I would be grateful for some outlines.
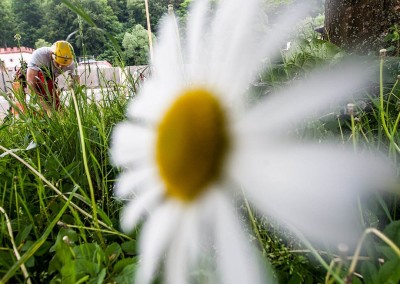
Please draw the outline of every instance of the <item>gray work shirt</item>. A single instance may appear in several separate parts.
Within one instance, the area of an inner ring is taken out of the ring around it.
[[[52,74],[55,78],[65,72],[69,71],[71,75],[75,69],[75,65],[74,61],[70,66],[64,66],[56,67],[52,59],[52,51],[51,47],[41,47],[34,51],[28,64],[28,68],[38,71],[40,71],[44,74]]]

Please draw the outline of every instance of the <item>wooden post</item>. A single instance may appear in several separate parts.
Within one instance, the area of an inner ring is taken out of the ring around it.
[[[151,59],[153,58],[153,54],[152,39],[151,31],[150,20],[149,11],[148,0],[145,0],[145,6],[147,22],[147,29],[149,42],[150,58]]]

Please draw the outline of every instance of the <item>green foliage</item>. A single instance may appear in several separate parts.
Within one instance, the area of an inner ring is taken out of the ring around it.
[[[44,24],[37,27],[38,29],[38,35],[37,39],[41,38],[48,42],[52,43],[58,40],[62,40],[66,39],[68,35],[72,32],[77,29],[76,19],[76,15],[69,10],[65,5],[61,4],[60,0],[56,0],[54,1],[47,1],[43,3],[42,10],[42,14]]]
[[[179,18],[183,19],[187,15],[188,9],[190,5],[192,2],[192,0],[185,0],[179,5],[179,9],[176,12],[176,13],[179,17]]]
[[[384,39],[384,40],[389,46],[386,48],[388,52],[389,52],[395,56],[399,57],[400,55],[400,25],[396,24],[395,24],[391,27],[390,27],[388,32]]]
[[[37,106],[35,97],[28,104],[16,95],[27,110],[17,118],[10,116],[0,124],[0,191],[0,204],[10,218],[13,236],[22,259],[19,263],[12,248],[5,217],[0,213],[0,280],[7,276],[10,283],[24,283],[26,280],[17,264],[24,263],[34,283],[131,283],[138,265],[136,236],[127,236],[119,231],[119,211],[122,204],[113,197],[113,189],[118,169],[112,166],[108,152],[112,128],[125,117],[125,110],[128,99],[124,89],[110,81],[110,88],[101,90],[102,101],[91,104],[89,91],[81,86],[75,87],[76,106],[70,95],[65,97],[62,111],[47,115]],[[371,196],[360,210],[367,226],[375,228],[391,241],[370,233],[363,242],[360,257],[356,260],[355,271],[348,276],[354,250],[341,257],[322,250],[316,251],[326,263],[333,264],[329,272],[320,261],[312,257],[312,252],[287,229],[265,216],[254,217],[255,225],[249,235],[258,237],[253,239],[275,270],[279,283],[334,283],[333,273],[346,283],[400,283],[400,258],[395,249],[400,247],[400,219],[397,194]],[[138,64],[146,62],[147,32],[137,18],[130,19],[129,31],[125,33],[127,26],[113,25],[144,7],[139,1],[123,12],[126,1],[114,0],[110,1],[79,1],[88,18],[79,17],[60,1],[45,1],[42,7],[48,9],[44,16],[49,25],[35,41],[41,43],[67,37],[72,31],[79,30],[72,38],[79,52],[100,52],[98,57],[109,58],[116,56],[114,43],[110,43],[105,31],[109,31],[122,44],[129,63]],[[377,78],[374,86],[366,86],[364,102],[368,107],[356,106],[355,118],[338,110],[333,119],[313,121],[298,133],[303,136],[349,143],[353,141],[356,147],[378,147],[398,165],[400,137],[398,129],[400,107],[398,101],[400,95],[398,58],[384,60],[385,68],[383,81]],[[293,44],[289,51],[282,51],[282,59],[271,63],[271,68],[262,73],[254,89],[253,104],[290,80],[306,77],[309,71],[325,63],[333,65],[344,58],[345,54],[335,46],[320,39],[314,33],[304,33],[304,38]],[[184,14],[189,1],[175,1]],[[159,13],[151,16],[160,18],[165,11],[164,6],[160,4]],[[94,14],[105,11],[110,14],[105,20]],[[6,14],[11,1],[0,2],[6,10],[0,12]],[[15,149],[14,153],[4,154],[4,149]],[[372,64],[378,67],[379,60],[373,57]],[[87,151],[87,159],[83,158],[83,151]],[[100,42],[107,43],[100,50]],[[1,39],[7,42],[9,34]],[[90,183],[93,188],[93,197],[90,191]],[[33,141],[37,147],[29,147]],[[93,220],[96,215],[98,224]],[[93,25],[89,24],[93,16]]]
[[[29,1],[21,0],[13,0],[11,6],[13,20],[16,26],[15,33],[19,33],[21,36],[21,45],[24,46],[33,47],[36,40],[39,36],[37,29],[37,27],[43,24],[42,19],[43,21],[39,0],[33,0]]]
[[[368,62],[370,68],[379,72],[381,61],[383,77],[374,79],[362,90],[365,94],[360,100],[355,102],[355,117],[353,121],[346,111],[344,106],[337,106],[336,112],[329,116],[320,119],[298,130],[300,136],[329,141],[337,140],[343,143],[354,142],[357,148],[367,149],[372,146],[378,148],[389,155],[398,166],[400,137],[397,130],[399,121],[399,106],[398,99],[400,95],[399,81],[400,67],[398,63],[398,58],[385,58],[381,59],[374,57],[359,57],[356,59]],[[269,69],[262,74],[259,81],[254,85],[250,103],[255,105],[260,98],[266,96],[289,81],[305,77],[312,70],[320,66],[333,66],[342,61],[352,59],[337,47],[314,36],[309,36],[291,45],[291,49],[282,51],[282,60],[273,61]],[[332,277],[327,277],[319,263],[310,259],[311,252],[294,238],[269,220],[265,221],[261,218],[258,222],[257,230],[261,237],[263,246],[276,271],[280,283],[318,283],[326,281],[330,283],[337,283]],[[326,262],[333,264],[330,274],[335,273],[346,283],[399,283],[400,256],[390,245],[377,236],[369,237],[362,244],[363,250],[360,258],[356,263],[355,275],[349,275],[350,259],[341,260],[326,252],[319,252]],[[363,216],[366,226],[375,228],[389,238],[400,251],[399,234],[400,230],[399,221],[398,194],[382,193],[363,203]],[[351,259],[353,251],[347,256]],[[362,279],[357,276],[361,275]]]
[[[24,262],[36,283],[55,283],[59,281],[66,283],[77,283],[82,280],[99,283],[118,276],[123,271],[114,269],[114,265],[127,258],[132,259],[135,253],[132,249],[127,253],[120,245],[130,247],[131,238],[120,233],[114,227],[118,228],[118,211],[121,204],[112,198],[112,189],[116,173],[110,163],[108,154],[110,133],[113,125],[124,117],[124,111],[127,99],[118,89],[108,95],[104,89],[102,104],[88,104],[88,96],[83,88],[76,88],[75,93],[78,97],[78,110],[74,108],[73,100],[67,96],[61,113],[55,113],[50,118],[39,108],[34,105],[34,98],[28,106],[22,101],[26,113],[21,113],[19,119],[10,119],[5,121],[0,130],[1,146],[8,148],[21,148],[16,152],[28,165],[19,162],[9,154],[0,158],[0,169],[8,169],[0,177],[1,191],[0,204],[6,211],[13,225],[14,237],[22,255],[33,249],[33,255]],[[88,181],[84,169],[84,163],[87,163],[95,191],[94,197],[101,228],[97,228],[93,223]],[[12,250],[1,251],[0,278],[10,269],[16,260]],[[0,215],[0,247],[7,247],[10,241],[4,218]],[[83,159],[76,111],[81,115],[85,148],[88,153],[88,160]],[[74,206],[70,206],[60,219],[55,218],[62,210],[67,196],[71,196]],[[12,282],[23,283],[23,278],[18,269],[11,274]],[[100,238],[93,229],[101,231],[104,237]],[[36,147],[26,147],[32,142],[36,142]],[[57,223],[59,227],[51,227],[50,222]],[[33,167],[37,172],[28,169],[27,165]],[[38,171],[44,176],[39,176]],[[133,259],[130,264],[135,263]]]
[[[11,221],[16,244],[24,258],[23,262],[35,283],[130,283],[134,277],[137,265],[137,240],[118,231],[118,214],[121,204],[113,198],[113,186],[117,172],[110,163],[108,154],[110,134],[114,125],[123,118],[127,100],[122,88],[102,89],[103,100],[96,104],[88,103],[89,93],[82,87],[77,87],[75,91],[77,104],[76,108],[71,97],[66,97],[62,113],[54,112],[50,118],[39,108],[33,104],[25,105],[26,113],[20,115],[19,119],[11,118],[0,126],[1,146],[10,149],[19,149],[14,152],[25,164],[10,154],[0,157],[1,207],[5,208]],[[376,145],[397,161],[398,155],[392,143],[400,144],[400,137],[397,132],[398,108],[396,100],[400,95],[397,81],[390,81],[385,87],[384,108],[371,96],[371,110],[360,109],[353,127],[348,117],[334,127],[329,127],[325,120],[308,125],[307,135],[321,139],[337,139],[345,143],[354,139],[357,145]],[[311,251],[288,230],[265,216],[256,216],[254,229],[249,235],[258,235],[257,240],[264,257],[270,261],[279,283],[309,283],[334,282],[320,261],[313,258]],[[368,236],[362,244],[363,248],[361,256],[357,261],[354,275],[348,277],[350,261],[341,259],[327,251],[317,251],[325,262],[334,264],[329,274],[334,273],[342,279],[351,279],[353,283],[361,283],[357,275],[362,275],[364,283],[397,283],[400,279],[400,265],[399,256],[393,248],[381,238]],[[368,226],[373,226],[393,242],[395,246],[400,247],[400,226],[397,197],[392,194],[388,196],[370,198],[376,202],[363,204],[363,215]],[[322,41],[303,43],[306,47],[297,52],[294,61],[287,60],[276,64],[283,68],[285,76],[270,78],[268,89],[284,83],[291,77],[304,76],[313,67],[325,60],[332,63],[338,50],[329,51]],[[13,268],[17,262],[12,249],[4,217],[0,218],[0,277],[7,274],[12,283],[24,282],[24,277],[19,269]],[[89,169],[89,175],[95,189],[94,199],[101,224],[97,226],[93,220],[92,199],[90,195],[88,178],[84,169],[85,162]],[[387,126],[395,138],[391,141],[384,133],[381,119],[377,113],[385,111]],[[311,52],[309,56],[320,58],[307,65],[307,60],[300,61],[302,50]],[[83,147],[88,153],[88,161],[82,158]],[[69,197],[74,205],[68,204],[62,195]],[[27,147],[32,140],[38,147]],[[34,168],[38,173],[28,169],[28,165]],[[347,254],[352,258],[353,250]],[[302,62],[296,65],[288,62]],[[81,210],[90,214],[85,216]],[[79,112],[81,121],[76,117]]]
[[[399,283],[400,279],[400,255],[396,254],[392,248],[390,247],[380,239],[377,241],[372,241],[370,238],[364,245],[369,247],[367,248],[368,254],[372,256],[364,260],[360,260],[357,269],[363,277],[363,283],[369,284],[378,283]],[[391,223],[383,230],[383,234],[391,240],[399,249],[400,245],[400,221],[395,221]]]
[[[49,283],[69,283],[73,284],[78,283],[103,283],[112,279],[118,283],[128,283],[132,281],[134,274],[136,263],[136,258],[123,258],[123,252],[119,244],[114,242],[104,248],[100,247],[97,243],[88,243],[76,244],[79,238],[76,232],[71,229],[61,229],[58,234],[54,245],[51,247],[49,252],[54,254],[49,264],[48,273],[54,276]]]
[[[103,54],[108,50],[112,50],[113,46],[106,34],[107,33],[113,36],[119,35],[122,31],[122,25],[118,20],[111,7],[107,5],[107,1],[87,0],[80,3],[71,0],[71,4],[76,6],[80,10],[84,11],[86,18],[82,20],[79,15],[75,22],[76,28],[75,30],[79,30],[79,31],[74,38],[73,42],[77,48],[77,54],[82,54],[98,56],[102,56],[103,59],[107,57]],[[114,58],[107,58],[109,60],[113,62]]]
[[[124,51],[127,65],[143,65],[148,64],[149,58],[148,59],[149,51],[149,45],[148,32],[144,27],[137,23],[130,32],[126,32],[123,39],[122,44]],[[155,38],[153,34],[153,43]]]
[[[285,65],[286,70],[289,78],[300,76],[305,73],[310,71],[317,67],[322,65],[330,59],[332,65],[333,64],[341,59],[345,54],[335,45],[329,42],[317,38],[299,40],[297,43],[294,43],[292,48],[284,55]]]
[[[11,46],[14,42],[14,38],[13,38],[16,32],[16,24],[11,7],[11,2],[8,0],[2,0],[4,1],[0,1],[0,20],[1,18],[0,27],[0,46],[7,46],[7,45]]]
[[[71,4],[85,12],[86,18],[80,17],[61,0],[52,0],[40,2],[36,0],[30,1],[6,1],[0,2],[0,15],[2,19],[0,38],[0,46],[15,46],[14,34],[19,33],[21,37],[21,46],[36,47],[43,45],[35,46],[35,43],[41,39],[49,43],[64,39],[71,35],[70,40],[74,47],[77,56],[93,55],[100,60],[107,60],[113,63],[119,63],[120,59],[115,49],[115,44],[110,41],[108,34],[116,39],[117,44],[122,45],[123,38],[127,30],[131,31],[132,27],[138,24],[147,26],[143,1],[114,0],[110,1],[102,0],[71,0]],[[151,23],[154,31],[157,30],[158,21],[167,12],[168,1],[150,1]],[[181,1],[176,1],[175,5],[177,9]],[[93,25],[88,23],[89,18]]]
[[[180,4],[185,1],[181,0],[176,0],[172,1],[168,0],[158,0],[156,1],[148,1],[151,27],[152,32],[157,32],[159,23],[162,18],[168,11],[168,6],[171,2],[175,11],[179,10]],[[132,23],[130,23],[130,27],[133,24],[139,24],[147,28],[147,22],[145,9],[145,5],[144,1],[140,0],[128,0],[127,4],[127,8],[131,11],[131,16],[136,20]]]
[[[48,42],[45,40],[41,38],[39,39],[35,42],[35,49],[37,49],[41,47],[48,47],[52,45],[52,43]]]
[[[346,54],[336,45],[318,38],[315,33],[310,37],[299,38],[296,42],[290,42],[290,49],[282,49],[281,53],[281,57],[272,62],[268,62],[267,67],[260,75],[260,80],[254,84],[252,89],[251,89],[249,101],[250,105],[254,104],[261,98],[267,95],[276,88],[282,86],[282,84],[288,81],[305,77],[307,73],[326,64],[334,65],[341,61]]]
[[[267,259],[271,262],[277,277],[279,283],[314,283],[318,281],[322,281],[324,277],[324,273],[320,266],[315,261],[311,261],[308,255],[305,254],[307,251],[296,238],[293,234],[273,220],[262,216],[258,217],[257,228],[263,241],[263,250],[265,250]]]

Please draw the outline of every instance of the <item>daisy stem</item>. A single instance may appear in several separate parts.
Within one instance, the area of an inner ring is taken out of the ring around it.
[[[396,119],[394,124],[393,125],[391,133],[391,137],[395,137],[396,131],[397,133],[398,126],[400,119],[400,112],[399,112]],[[396,88],[400,78],[400,76],[399,75],[389,94],[388,103],[390,100],[390,94],[391,96],[394,92],[394,91]],[[396,155],[393,155],[393,158],[396,159]],[[395,143],[395,149],[397,145]],[[389,106],[389,102],[387,105]],[[388,110],[387,111],[388,113]]]
[[[391,143],[390,142],[390,146],[393,150],[392,146],[398,152],[400,152],[400,148],[395,142],[393,136],[394,138],[395,128],[392,134],[391,132],[390,132],[387,125],[385,109],[384,108],[384,101],[383,94],[384,96],[383,85],[383,69],[384,57],[385,56],[381,55],[380,62],[380,68],[379,72],[380,80],[380,97],[379,95],[380,101],[380,105],[379,109],[382,126],[386,135],[389,139]]]
[[[345,141],[344,139],[344,135],[343,130],[341,125],[340,120],[341,119],[337,118],[340,131],[340,134],[343,145]]]
[[[89,187],[92,206],[93,218],[94,226],[99,230],[99,226],[97,214],[97,207],[92,180],[91,181],[90,173],[88,165],[88,161],[86,152],[85,137],[83,131],[82,123],[78,106],[74,90],[71,90],[71,93],[77,118],[79,133],[80,140],[82,153],[83,162],[86,175]],[[97,232],[98,237],[102,244],[104,244],[104,241],[100,232]]]
[[[341,270],[343,266],[343,262],[342,261],[338,261],[335,259],[333,259],[330,264],[329,267],[329,269],[326,275],[325,279],[325,283],[329,284],[332,283],[333,283],[333,279],[330,279],[331,272],[334,271],[335,265],[337,262],[338,264],[337,266],[336,264],[336,269],[335,269],[338,274]],[[341,258],[338,259],[342,260]]]
[[[244,194],[243,189],[242,191],[243,197],[249,217],[251,221],[253,229],[253,231],[255,234],[260,246],[262,250],[263,257],[267,257],[267,253],[263,244],[263,243],[254,215],[251,209],[248,201]]]
[[[354,272],[358,261],[360,257],[359,257],[362,245],[363,244],[365,239],[368,234],[374,234],[387,244],[396,254],[400,259],[400,248],[395,245],[397,244],[394,243],[386,236],[380,231],[374,228],[367,228],[364,232],[358,243],[355,251],[354,256],[349,269],[348,276],[351,276]]]
[[[292,229],[303,243],[310,251],[318,261],[328,272],[337,282],[338,283],[343,284],[345,283],[343,279],[336,273],[332,270],[331,265],[328,264],[321,256],[318,252],[304,236],[303,234],[293,227],[291,227],[291,231]]]
[[[352,140],[353,148],[355,152],[357,149],[357,143],[356,134],[355,123],[354,114],[352,113],[350,114],[351,122]],[[360,215],[360,218],[363,225],[365,224],[365,220],[364,219],[362,205],[359,197],[357,200],[357,204]]]
[[[352,113],[351,116],[351,122],[352,138],[352,142],[354,150],[356,150],[357,146],[356,136],[355,123],[354,115]]]
[[[6,212],[5,211],[1,206],[0,208],[0,212],[5,216],[7,229],[9,234],[11,244],[12,244],[13,249],[15,256],[17,259],[18,262],[21,258],[17,247],[14,240],[13,232],[12,228],[11,223]],[[26,280],[26,283],[31,284],[32,282],[29,276],[29,274],[24,263],[21,264],[21,269]]]
[[[379,73],[380,79],[380,116],[382,124],[382,125],[387,136],[390,138],[390,134],[386,124],[384,107],[383,92],[383,62],[384,64],[383,56],[381,56],[380,63],[380,75]]]

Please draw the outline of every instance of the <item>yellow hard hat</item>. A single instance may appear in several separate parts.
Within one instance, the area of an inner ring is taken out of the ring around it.
[[[53,58],[57,64],[64,66],[69,66],[73,61],[74,57],[74,53],[73,48],[70,43],[69,43],[65,41],[58,41],[53,44],[52,48],[53,54]]]

